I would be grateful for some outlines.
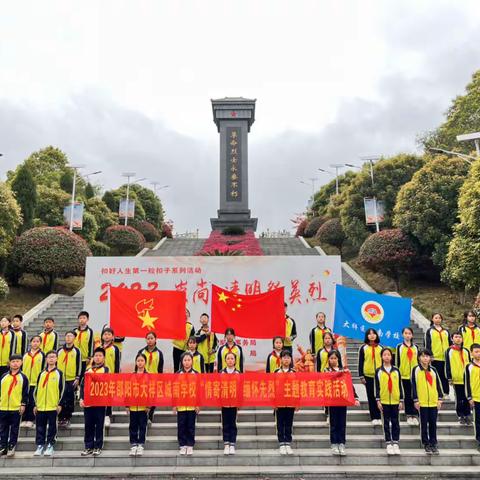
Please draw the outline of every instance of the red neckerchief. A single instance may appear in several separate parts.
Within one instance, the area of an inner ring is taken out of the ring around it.
[[[151,351],[147,348],[146,351],[149,354],[148,365],[151,366],[153,359],[153,354],[155,350]]]
[[[87,331],[88,327],[84,329],[83,330],[79,328],[78,329],[78,344],[81,345],[81,342],[83,333]]]
[[[370,341],[369,346],[371,347],[372,351],[372,360],[375,364],[375,349],[377,345],[376,343],[371,343]]]
[[[4,348],[5,344],[5,340],[6,334],[7,336],[10,331],[5,332],[7,333],[1,332],[2,338],[2,349]]]
[[[392,366],[390,372],[386,371],[385,367],[384,366],[384,371],[388,376],[388,384],[387,384],[389,392],[391,395],[393,388],[393,382],[391,376],[391,374],[393,370]]]
[[[63,349],[65,352],[65,356],[63,362],[65,364],[65,368],[67,368],[68,364],[68,358],[69,354],[73,349],[73,347],[69,349],[68,350],[65,346]]]
[[[45,350],[48,335],[53,332],[51,331],[48,332],[44,331],[43,343],[43,347]]]
[[[455,345],[452,345],[452,349],[460,352],[460,356],[462,364],[463,365],[465,365],[465,361],[463,353],[463,347]]]
[[[17,380],[18,372],[15,374],[11,373],[12,379],[12,381],[8,391],[8,396],[10,396],[13,390],[17,384]]]
[[[471,331],[472,339],[473,343],[475,340],[475,330],[476,326],[471,327],[467,325],[467,329],[468,327]]]
[[[34,364],[36,356],[40,353],[40,350],[37,350],[33,356],[29,350],[28,355],[31,359],[31,369],[33,369]]]
[[[104,365],[99,365],[101,366],[92,366],[91,369],[93,372],[94,373],[96,373],[97,370],[101,368],[104,368]]]
[[[42,387],[43,388],[45,387],[49,379],[50,374],[56,370],[56,368],[55,368],[51,370],[46,370],[47,373],[46,374],[45,378],[43,382]]]
[[[425,369],[425,376],[427,381],[430,385],[431,387],[433,384],[433,377],[429,369]]]
[[[228,344],[225,344],[228,350],[228,353],[231,353],[236,346],[237,346],[235,342],[234,345],[231,347],[228,346]]]
[[[276,360],[276,364],[277,368],[280,367],[281,359],[279,355],[277,355],[277,351],[273,349],[272,354],[275,358]]]
[[[409,346],[404,343],[404,344],[407,348],[407,357],[409,361],[409,363],[411,363],[414,355],[413,351],[413,347],[411,346]]]

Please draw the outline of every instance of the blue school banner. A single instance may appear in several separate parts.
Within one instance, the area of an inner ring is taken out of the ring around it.
[[[402,329],[410,324],[412,300],[408,298],[401,298],[367,292],[346,287],[336,284],[335,303],[335,310],[333,331],[337,334],[347,337],[364,340],[365,331],[372,327],[378,332],[382,346],[396,346],[402,339]]]

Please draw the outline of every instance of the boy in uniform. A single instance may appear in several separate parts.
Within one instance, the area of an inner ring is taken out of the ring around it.
[[[58,348],[58,333],[54,330],[54,326],[55,322],[53,318],[49,317],[44,320],[44,330],[39,334],[42,340],[41,346],[41,350],[45,353],[53,350],[55,352]]]
[[[11,324],[12,330],[14,333],[16,338],[15,343],[15,354],[23,356],[27,350],[27,335],[26,331],[22,329],[23,319],[22,315],[18,314],[13,317]]]

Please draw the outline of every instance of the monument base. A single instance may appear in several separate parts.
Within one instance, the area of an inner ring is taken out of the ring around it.
[[[222,230],[227,227],[234,226],[243,228],[245,230],[251,230],[256,231],[258,219],[250,217],[250,210],[243,211],[239,212],[235,212],[223,210],[218,210],[218,218],[210,218],[212,230]]]

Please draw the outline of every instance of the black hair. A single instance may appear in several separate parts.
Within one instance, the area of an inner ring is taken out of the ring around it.
[[[282,350],[281,355],[280,353],[280,358],[287,357],[287,356],[291,358],[292,358],[292,355],[290,351],[288,350]]]
[[[112,333],[110,334],[114,335],[114,330],[112,328],[108,327],[104,327],[102,330],[101,335],[102,337],[104,333],[107,332]]]
[[[334,345],[336,344],[336,340],[333,333],[328,331],[327,331],[323,333],[323,338],[324,340],[327,335],[331,337],[332,339],[332,345]]]
[[[102,347],[98,347],[94,350],[93,354],[98,353],[102,353],[105,357],[105,349],[102,348]]]
[[[234,352],[230,351],[225,355],[225,361],[228,355],[233,355],[235,359],[236,362],[237,356]]]
[[[455,331],[451,333],[451,337],[452,339],[454,335],[459,335],[463,337],[462,333],[458,330]]]
[[[442,323],[444,320],[444,318],[442,314],[438,312],[434,312],[436,313],[433,313],[431,317],[430,324],[432,327],[433,323],[433,317],[436,317],[434,316],[439,315],[441,319]]]
[[[49,351],[45,354],[45,358],[46,358],[51,354],[55,354],[58,358],[58,355],[56,351],[55,350],[51,350]]]
[[[23,357],[21,355],[17,354],[12,354],[11,356],[10,354],[9,361],[18,360],[23,360]]]
[[[10,323],[11,323],[11,319],[9,317],[5,316],[4,316],[2,317],[1,318],[1,319],[5,319]]]
[[[421,355],[427,355],[431,357],[433,356],[433,354],[430,349],[425,348],[421,348],[423,349],[419,349],[417,356],[419,359]]]
[[[480,349],[480,344],[476,343],[474,343],[470,346],[470,350],[472,353],[474,349]]]
[[[200,316],[200,317],[205,316],[208,318],[210,318],[208,314],[206,313],[202,313]]]
[[[50,317],[46,317],[43,322],[44,324],[46,321],[50,321],[49,320],[53,322],[54,324],[55,322],[54,318]]]
[[[40,339],[41,342],[42,339],[40,335],[35,335],[31,337],[30,340],[30,344],[31,342],[34,338],[36,338]]]
[[[467,319],[468,315],[473,314],[475,318],[476,321],[477,317],[477,314],[472,310],[468,310],[463,313],[463,324],[466,325],[467,323]]]
[[[327,359],[327,365],[329,368],[329,364],[328,359],[333,356],[334,356],[337,358],[338,362],[338,366],[340,369],[344,369],[343,368],[342,358],[340,352],[337,350],[335,349],[328,352]]]
[[[85,317],[89,318],[89,313],[86,311],[80,311],[77,316],[77,318],[81,317],[82,316],[87,316]]]
[[[155,331],[152,331],[148,332],[145,336],[146,339],[149,335],[153,335],[155,338],[156,340],[157,336]]]
[[[380,342],[380,338],[377,331],[373,328],[370,328],[366,330],[364,338],[364,343],[369,345],[370,341],[368,338],[369,334],[373,332],[376,336],[376,340],[374,342],[378,345]]]
[[[411,332],[413,336],[413,329],[411,327],[407,326],[402,329],[402,334],[407,330]]]
[[[282,348],[284,344],[284,338],[281,336],[275,336],[272,341],[272,345],[275,346],[275,342],[277,339],[281,339],[282,341]]]
[[[284,302],[284,307],[288,307],[288,306],[287,302]]]
[[[136,354],[135,361],[135,366],[134,371],[137,372],[138,370],[136,363],[136,362],[139,357],[142,357],[145,361],[146,364],[147,360],[146,355],[140,352]]]
[[[383,347],[385,348],[382,348],[380,355],[381,359],[383,357],[383,353],[386,351],[388,351],[390,353],[392,360],[393,358],[393,354],[391,350],[387,347]]]
[[[70,334],[74,335],[75,338],[77,335],[77,333],[76,332],[72,330],[69,330],[65,332],[65,337],[68,334]]]
[[[233,328],[229,327],[225,330],[225,336],[229,334],[231,334],[235,336],[235,332]]]
[[[197,342],[197,338],[194,336],[190,336],[187,341],[187,346],[191,341],[195,342],[195,344],[199,343]]]
[[[21,314],[17,314],[13,316],[13,319],[18,318],[22,323],[23,321],[23,316]]]
[[[323,315],[326,320],[326,315],[325,313],[321,311],[322,312],[317,312],[315,316],[317,319],[319,315]]]
[[[192,370],[193,368],[193,356],[190,351],[184,351],[180,357],[180,368],[178,369],[182,370],[183,368],[183,359],[187,356],[189,356],[192,360]]]

